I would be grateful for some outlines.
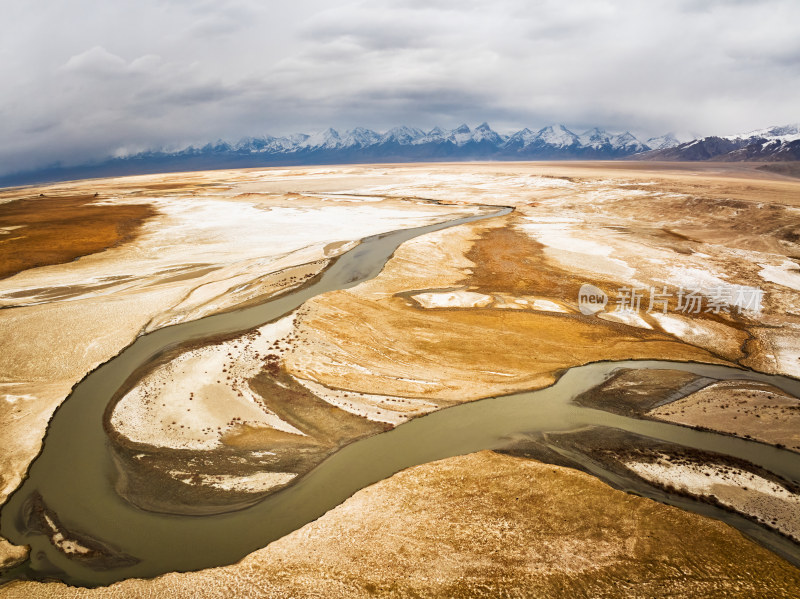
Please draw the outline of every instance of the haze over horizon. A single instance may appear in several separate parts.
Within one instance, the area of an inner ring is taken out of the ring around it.
[[[271,7],[254,0],[144,0],[97,4],[81,0],[68,3],[43,0],[34,11],[22,4],[8,4],[0,28],[0,63],[4,84],[0,102],[0,175],[57,163],[72,165],[116,154],[269,133],[281,135],[333,126],[339,130],[360,126],[382,131],[397,125],[452,127],[488,121],[498,132],[562,122],[574,130],[597,126],[619,131],[628,129],[643,138],[673,131],[723,135],[799,121],[795,100],[800,94],[800,39],[796,34],[800,5],[790,0],[686,0],[639,3],[628,0],[558,2],[501,0],[489,6],[470,0],[384,0],[338,3],[309,0]]]

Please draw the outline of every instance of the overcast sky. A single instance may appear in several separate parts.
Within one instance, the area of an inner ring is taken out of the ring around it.
[[[154,147],[180,147],[218,138],[233,139],[248,135],[308,132],[328,126],[343,129],[359,125],[382,131],[399,123],[425,128],[487,122],[500,132],[561,122],[576,131],[596,125],[646,136],[672,131],[723,134],[800,121],[800,3],[796,0],[507,0],[369,0],[350,2],[303,0],[272,2],[260,0],[39,0],[32,2],[0,1],[0,174],[60,161],[67,164]]]

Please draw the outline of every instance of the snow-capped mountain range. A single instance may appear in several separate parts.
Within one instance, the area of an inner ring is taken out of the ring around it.
[[[551,125],[535,131],[526,128],[510,135],[501,135],[484,123],[472,129],[465,124],[450,130],[436,127],[427,132],[417,128],[402,126],[380,133],[360,127],[342,133],[331,128],[310,135],[300,134],[282,137],[266,136],[245,138],[233,144],[221,140],[201,147],[191,146],[177,152],[148,152],[128,158],[154,157],[158,155],[189,156],[216,154],[259,155],[263,157],[290,158],[309,156],[349,161],[353,158],[370,158],[408,160],[440,158],[515,159],[617,158],[656,148],[668,147],[681,143],[670,134],[653,139],[655,146],[640,141],[629,132],[615,134],[596,128],[577,134],[562,125]]]
[[[234,143],[221,140],[200,146],[190,146],[177,150],[152,150],[77,166],[54,165],[43,169],[0,176],[0,187],[58,180],[203,169],[320,164],[480,160],[605,160],[622,159],[653,160],[800,161],[800,125],[773,127],[725,137],[705,137],[693,140],[671,133],[641,141],[629,132],[613,133],[595,127],[577,134],[563,125],[550,125],[534,131],[527,128],[505,135],[496,132],[486,122],[472,129],[465,124],[450,130],[436,127],[426,132],[418,128],[399,126],[382,133],[361,127],[342,132],[329,128],[309,135],[303,133],[279,137],[269,135],[243,138]]]
[[[772,161],[779,162],[800,160],[800,123],[767,128],[729,136],[709,136],[682,143],[660,148],[651,145],[652,150],[636,156],[637,159],[658,160],[676,160],[699,161],[707,160],[724,161]]]

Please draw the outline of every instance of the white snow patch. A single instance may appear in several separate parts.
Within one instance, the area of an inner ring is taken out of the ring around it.
[[[419,399],[397,397],[392,396],[368,394],[330,388],[319,383],[305,379],[295,379],[315,395],[326,402],[352,414],[374,421],[397,425],[406,421],[412,417],[433,411],[438,408],[436,404]]]
[[[534,299],[531,303],[531,307],[535,310],[552,312],[567,313],[568,311],[560,305],[552,301],[543,299]]]
[[[648,323],[638,314],[634,312],[620,311],[612,311],[598,314],[598,317],[604,320],[616,322],[639,328],[648,329],[654,328]]]
[[[34,400],[37,398],[33,395],[29,394],[19,395],[9,394],[5,394],[1,397],[7,402],[13,404],[19,401],[27,401]]]
[[[651,312],[650,315],[664,331],[685,342],[714,351],[718,351],[724,348],[732,350],[740,345],[741,341],[739,334],[735,329],[719,322],[689,317],[677,314],[666,314],[659,312]]]
[[[102,295],[111,295],[134,287],[157,283],[192,264],[214,269],[204,276],[164,286],[165,292],[175,286],[191,289],[217,282],[216,294],[203,300],[224,302],[224,295],[230,289],[286,267],[326,258],[324,250],[329,244],[354,240],[388,231],[441,222],[463,213],[475,214],[476,207],[444,207],[431,205],[388,206],[375,202],[374,198],[358,199],[351,197],[340,199],[332,196],[320,207],[263,205],[257,200],[230,200],[217,197],[162,197],[147,200],[160,212],[158,216],[143,226],[141,235],[133,242],[82,258],[67,265],[52,265],[25,271],[0,282],[0,305],[28,305],[46,302],[71,301]],[[39,297],[40,289],[60,288],[86,288],[84,292],[53,299]],[[91,289],[96,283],[119,281],[113,286]],[[119,205],[126,202],[108,200],[108,204]],[[238,193],[247,185],[238,185]]]
[[[672,267],[668,278],[662,280],[674,287],[677,294],[679,288],[683,288],[685,295],[692,291],[698,292],[707,298],[712,298],[716,297],[724,301],[730,308],[734,308],[756,316],[760,311],[755,309],[757,303],[755,299],[763,297],[763,291],[756,287],[734,284],[726,280],[726,275],[692,267]],[[703,301],[703,310],[709,307],[708,302]]]
[[[295,478],[298,474],[279,472],[260,472],[245,476],[227,475],[199,475],[200,484],[210,486],[227,491],[236,491],[254,493],[260,493],[265,492],[275,487],[286,484]],[[180,481],[192,480],[192,473],[177,471],[170,471],[170,475]]]
[[[487,306],[493,302],[492,296],[464,290],[457,291],[439,292],[427,292],[414,295],[410,297],[422,307],[427,309],[436,308],[470,308],[483,307]]]
[[[294,315],[289,315],[261,328],[254,340],[243,336],[217,345],[207,346],[185,352],[147,375],[116,404],[111,416],[111,423],[115,430],[133,441],[161,447],[208,450],[221,446],[221,436],[237,425],[272,428],[297,435],[305,434],[271,412],[250,389],[248,381],[260,371],[263,363],[259,358],[271,353],[270,346],[275,340],[285,337],[292,331]]]
[[[54,545],[66,554],[89,554],[91,550],[85,547],[76,541],[66,538],[64,534],[58,530],[54,522],[47,514],[43,514],[47,525],[54,534],[51,536],[51,540]]]
[[[791,289],[800,291],[800,269],[796,263],[788,260],[779,265],[775,265],[759,264],[763,269],[759,272],[759,276],[766,281],[774,283]]]
[[[691,267],[671,267],[669,270],[669,277],[668,282],[677,287],[683,287],[686,289],[707,289],[731,285],[728,281],[724,280],[725,275],[707,270]]]
[[[503,309],[528,310],[548,312],[567,313],[571,311],[562,305],[554,301],[547,299],[534,296],[508,296],[499,294],[495,296],[494,308]]]
[[[569,220],[544,222],[539,219],[527,218],[531,222],[522,224],[521,228],[532,236],[540,243],[554,249],[570,252],[606,257],[614,251],[612,247],[578,237],[574,235],[577,231],[569,225]]]

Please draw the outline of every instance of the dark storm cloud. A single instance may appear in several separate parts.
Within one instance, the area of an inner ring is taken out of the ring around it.
[[[155,147],[169,147],[268,132],[281,134],[330,126],[386,128],[397,124],[453,126],[487,120],[498,128],[534,127],[560,121],[576,129],[596,125],[654,135],[673,129],[706,133],[728,133],[799,120],[795,102],[800,92],[800,43],[796,34],[800,5],[794,0],[571,0],[497,0],[492,3],[462,0],[369,0],[339,3],[301,0],[290,3],[267,3],[255,0],[126,0],[107,2],[40,0],[35,10],[24,3],[6,5],[0,29],[0,173],[58,162],[78,162]]]

